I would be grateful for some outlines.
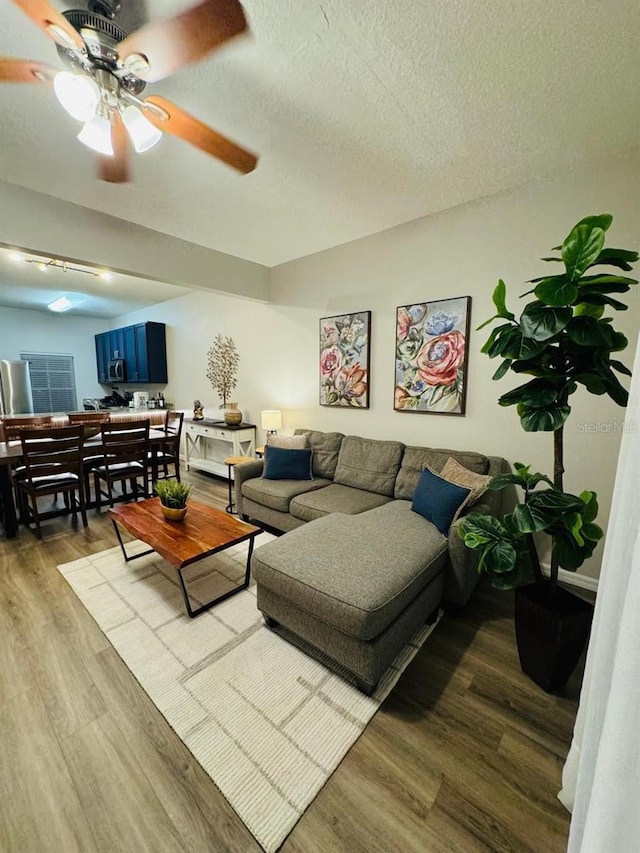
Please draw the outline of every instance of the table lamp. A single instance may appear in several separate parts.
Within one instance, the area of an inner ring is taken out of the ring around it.
[[[281,410],[266,410],[261,412],[261,428],[266,431],[268,435],[275,435],[282,425]]]

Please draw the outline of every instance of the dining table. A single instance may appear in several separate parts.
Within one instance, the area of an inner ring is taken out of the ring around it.
[[[9,441],[0,441],[0,524],[4,529],[7,539],[16,538],[18,531],[18,520],[12,484],[12,470],[22,462],[22,445],[19,439]],[[161,451],[165,444],[175,440],[175,434],[166,432],[162,429],[150,428],[149,433],[149,440],[151,451],[156,452]],[[83,446],[83,457],[98,456],[103,446],[100,432],[85,439]]]

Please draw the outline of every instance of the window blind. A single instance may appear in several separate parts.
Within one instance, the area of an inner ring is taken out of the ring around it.
[[[62,412],[73,411],[77,409],[77,399],[73,356],[47,353],[36,353],[29,352],[20,354],[21,360],[29,362],[34,409],[34,413]]]

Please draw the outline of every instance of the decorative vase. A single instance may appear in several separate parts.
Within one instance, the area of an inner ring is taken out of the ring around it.
[[[594,605],[560,587],[556,588],[553,603],[548,602],[548,580],[541,584],[533,584],[517,588],[515,592],[515,624],[518,649],[522,670],[547,693],[562,691],[577,664],[589,638]]]
[[[239,425],[242,421],[242,413],[238,408],[238,402],[228,402],[224,409],[224,422],[228,425]]]
[[[183,521],[187,511],[187,507],[178,508],[168,507],[161,503],[161,511],[163,515],[167,520],[177,522]]]

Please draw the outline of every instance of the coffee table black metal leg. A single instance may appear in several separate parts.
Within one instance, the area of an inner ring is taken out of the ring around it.
[[[125,562],[129,562],[138,558],[145,556],[149,554],[154,553],[154,549],[150,549],[140,553],[131,556],[127,555],[121,535],[118,527],[116,522],[112,518],[112,522]]]
[[[251,536],[249,540],[249,545],[244,584],[236,587],[228,591],[195,609],[191,607],[185,581],[182,574],[182,569],[178,569],[178,576],[187,613],[190,618],[193,618],[225,600],[242,591],[248,587],[250,582],[251,560],[255,536]]]

